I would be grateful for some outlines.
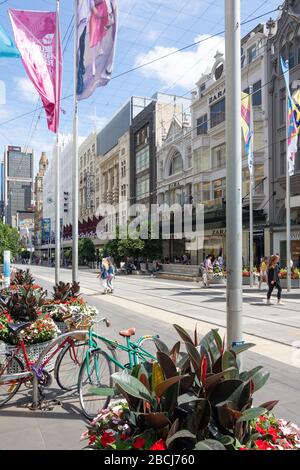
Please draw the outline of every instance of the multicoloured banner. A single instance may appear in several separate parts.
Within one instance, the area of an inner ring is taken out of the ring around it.
[[[57,132],[59,125],[60,106],[56,107],[56,101],[60,101],[61,94],[62,64],[61,45],[59,37],[59,51],[56,51],[56,43],[57,17],[56,12],[39,12],[9,9],[9,13],[14,33],[16,44],[21,54],[22,60],[28,76],[29,77],[40,96],[46,113],[48,127],[52,132]],[[59,67],[58,99],[56,100],[56,66]]]
[[[77,66],[77,98],[80,100],[86,99],[93,94],[97,87],[104,86],[111,80],[114,59],[117,29],[117,9],[116,0],[77,0],[77,21],[78,43]]]
[[[292,98],[293,98],[294,111],[294,115],[298,131],[298,135],[300,131],[300,89],[299,89],[295,91]]]
[[[244,93],[242,93],[241,102],[242,129],[244,137],[246,148],[246,153],[248,160],[248,164],[250,175],[253,175],[253,133],[251,127],[251,95]]]
[[[7,35],[2,27],[0,25],[0,57],[3,58],[16,58],[20,57],[20,54],[13,42]]]
[[[298,142],[297,127],[294,114],[294,108],[295,108],[292,96],[291,97],[289,82],[289,70],[288,63],[284,62],[282,56],[280,59],[281,63],[281,67],[283,72],[286,85],[287,93],[286,93],[288,101],[287,106],[287,160],[288,172],[290,176],[293,176],[295,172],[295,163],[298,146],[297,147]]]

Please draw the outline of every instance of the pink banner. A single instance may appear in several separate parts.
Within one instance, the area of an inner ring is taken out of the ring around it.
[[[9,13],[14,33],[16,44],[21,54],[22,60],[29,78],[33,84],[40,96],[46,113],[48,127],[52,132],[57,132],[59,125],[59,113],[60,105],[56,111],[56,40],[56,12],[39,12],[9,9]],[[60,104],[61,92],[62,68],[61,45],[59,37],[59,84],[58,101]]]
[[[77,0],[77,19],[78,41],[77,68],[77,98],[81,100],[85,99],[92,95],[97,87],[104,86],[110,81],[112,74],[115,51],[117,28],[117,4],[116,0]]]

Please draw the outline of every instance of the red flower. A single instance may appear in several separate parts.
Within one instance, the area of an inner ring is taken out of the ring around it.
[[[150,450],[167,450],[166,444],[164,440],[162,439],[159,440],[153,444],[150,448]]]
[[[239,450],[244,451],[251,450],[249,448],[245,447],[240,447]]]
[[[129,439],[129,436],[124,433],[123,432],[120,436],[120,439],[123,441],[125,441]]]
[[[256,427],[256,431],[263,435],[267,433],[266,432],[257,422]]]
[[[144,438],[140,437],[137,437],[133,443],[133,447],[136,449],[142,449],[145,445],[146,442]]]
[[[273,449],[273,446],[268,442],[264,440],[257,440],[256,442],[255,440],[256,447],[257,445],[258,450],[269,450]]]
[[[93,435],[89,437],[89,445],[93,445],[95,443],[96,439],[97,436],[95,435]]]
[[[111,444],[113,444],[116,440],[113,434],[108,432],[105,432],[102,436],[100,440],[101,444],[105,447],[106,447]]]
[[[266,417],[262,415],[262,416],[259,417],[260,422],[264,422],[268,419]]]
[[[274,442],[276,442],[279,437],[278,433],[274,427],[270,427],[267,432],[272,436],[273,443]]]

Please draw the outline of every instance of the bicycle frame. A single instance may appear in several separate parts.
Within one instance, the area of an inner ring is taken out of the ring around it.
[[[0,380],[19,380],[23,383],[29,380],[30,376],[34,374],[39,377],[47,365],[58,352],[64,348],[67,343],[71,343],[72,339],[68,337],[63,340],[47,358],[37,367],[35,367],[38,361],[30,361],[27,352],[26,346],[24,341],[22,338],[19,342],[14,353],[8,355],[8,362],[4,365],[8,368],[11,361],[16,357],[21,349],[24,359],[27,370],[21,373],[15,373],[4,375],[2,370],[0,368]]]
[[[117,349],[117,350],[126,352],[128,354],[129,364],[129,368],[131,369],[138,364],[138,359],[140,358],[145,361],[150,360],[155,360],[157,359],[140,345],[143,340],[153,338],[153,336],[149,335],[139,338],[136,342],[132,342],[130,338],[126,338],[126,346],[121,344],[115,340],[111,340],[96,333],[91,329],[89,331],[89,348],[86,353],[86,357],[87,371],[89,377],[90,373],[89,356],[93,350],[102,350],[101,346],[99,347],[97,343],[97,339],[102,341],[110,348]],[[111,355],[110,355],[105,351],[108,356],[110,361],[112,362],[118,367],[123,370],[126,368],[125,366]],[[96,371],[98,377],[98,368],[97,366]]]

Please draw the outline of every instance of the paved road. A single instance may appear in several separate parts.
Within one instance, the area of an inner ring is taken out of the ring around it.
[[[172,345],[176,338],[172,324],[177,323],[192,331],[197,321],[199,332],[204,334],[213,326],[218,325],[223,335],[226,318],[225,290],[221,288],[202,289],[195,283],[162,280],[136,276],[126,276],[118,277],[115,282],[115,295],[103,296],[96,275],[89,271],[81,271],[80,278],[83,294],[90,304],[95,305],[102,316],[106,316],[112,321],[112,327],[104,332],[115,339],[118,335],[118,330],[135,325],[138,335],[159,333],[162,339]],[[271,372],[271,378],[267,385],[257,394],[256,404],[273,399],[279,399],[280,403],[277,408],[277,415],[300,423],[300,355],[292,346],[293,342],[300,340],[300,292],[294,292],[288,296],[284,306],[274,306],[268,307],[263,304],[264,293],[248,289],[244,290],[244,329],[247,333],[245,338],[257,344],[253,352],[246,352],[244,362],[246,369],[261,364]],[[81,416],[76,395],[62,394],[53,383],[52,389],[47,390],[46,399],[59,398],[61,405],[55,405],[52,411],[29,411],[27,407],[29,402],[30,392],[24,387],[10,406],[0,411],[0,449],[79,449],[84,446],[79,440],[81,434],[85,429],[85,423]],[[54,269],[33,266],[32,270],[38,282],[51,292],[54,278]],[[71,280],[71,274],[69,270],[62,270],[62,280]]]

